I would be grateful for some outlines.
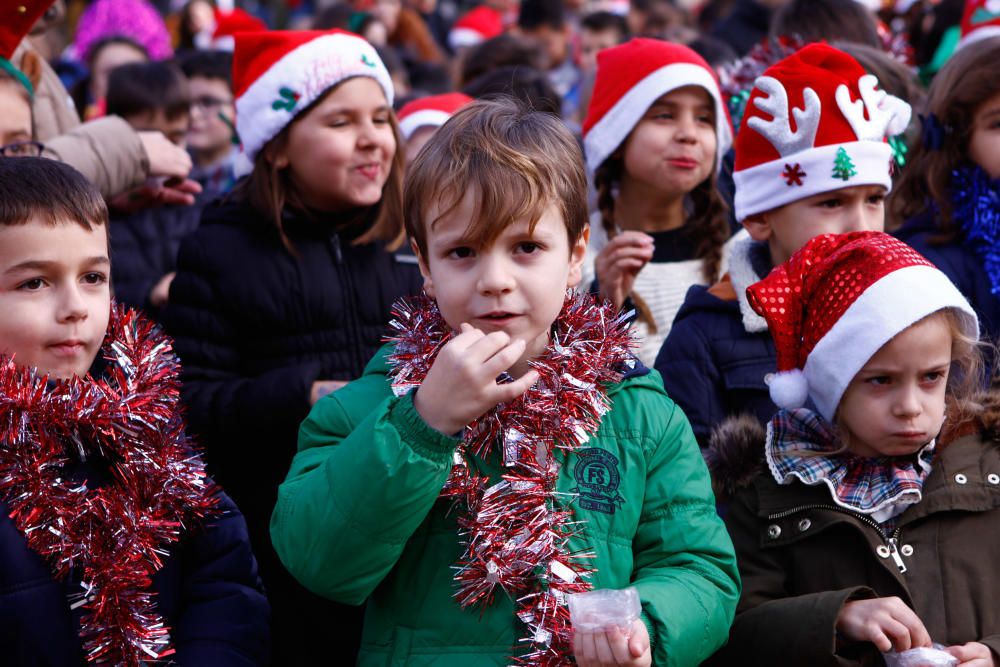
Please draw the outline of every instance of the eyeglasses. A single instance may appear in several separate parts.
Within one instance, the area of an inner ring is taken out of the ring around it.
[[[210,113],[219,109],[224,106],[232,103],[233,99],[221,99],[209,96],[203,96],[191,100],[191,108],[196,110],[203,111]]]
[[[46,149],[42,143],[35,141],[19,141],[0,146],[0,156],[9,157],[41,157]]]

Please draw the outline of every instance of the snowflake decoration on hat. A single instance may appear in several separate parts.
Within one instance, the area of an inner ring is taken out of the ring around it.
[[[846,181],[857,174],[855,166],[846,150],[841,146],[837,151],[834,164],[833,173],[833,177]]]
[[[803,184],[803,180],[807,175],[798,162],[793,165],[785,164],[785,169],[782,175],[785,179],[788,186],[796,185],[801,187]]]

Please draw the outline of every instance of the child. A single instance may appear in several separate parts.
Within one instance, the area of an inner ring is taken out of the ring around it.
[[[166,304],[177,263],[177,254],[182,241],[198,227],[202,206],[162,206],[155,202],[152,206],[128,192],[111,200],[111,225],[110,229],[114,292],[117,301],[142,310],[152,317],[158,317]],[[108,79],[107,114],[122,117],[136,131],[158,131],[179,147],[184,147],[188,131],[190,100],[187,80],[177,66],[162,62],[126,64],[113,70]]]
[[[735,145],[735,213],[751,237],[733,242],[728,275],[712,288],[692,287],[655,362],[669,395],[686,411],[700,444],[706,445],[711,429],[728,415],[749,413],[765,424],[777,410],[769,398],[765,377],[774,370],[774,349],[764,320],[751,310],[745,296],[746,287],[759,280],[816,234],[884,229],[884,196],[890,188],[892,149],[884,139],[904,129],[910,115],[907,103],[883,93],[874,79],[848,54],[823,44],[812,44],[770,67],[756,80]],[[871,122],[860,115],[866,108]],[[790,130],[794,113],[796,132]]]
[[[518,31],[527,39],[540,45],[546,55],[546,70],[549,81],[562,101],[562,117],[567,118],[575,117],[580,103],[580,92],[581,74],[571,56],[572,29],[566,17],[566,9],[561,0],[522,0],[518,16],[517,23]]]
[[[363,378],[318,403],[301,428],[300,445],[272,518],[272,539],[285,564],[304,585],[325,596],[354,604],[368,601],[361,663],[508,665],[513,653],[529,664],[567,665],[572,652],[581,666],[604,664],[611,651],[623,665],[696,665],[717,645],[728,624],[732,598],[738,590],[727,540],[717,520],[700,456],[681,412],[663,394],[658,377],[644,368],[628,369],[627,323],[587,294],[566,300],[566,290],[578,283],[587,243],[586,182],[578,145],[556,116],[524,109],[509,101],[478,102],[461,110],[433,136],[409,171],[406,190],[407,229],[420,262],[427,298],[396,307],[398,337],[370,363]],[[642,618],[628,627],[630,641],[619,630],[570,636],[564,592],[635,585],[643,602]],[[450,512],[455,496],[466,499]],[[576,555],[592,553],[583,566]],[[495,382],[505,372],[510,383]]]
[[[132,312],[114,307],[110,299],[107,210],[96,188],[70,167],[46,158],[27,157],[16,160],[0,158],[0,397],[0,615],[0,650],[9,664],[82,664],[84,660],[132,665],[160,657],[185,665],[263,665],[268,655],[268,611],[242,517],[229,499],[205,479],[204,467],[185,435],[178,393],[178,365],[168,338]]]
[[[592,100],[583,126],[584,148],[598,194],[599,221],[592,239],[583,286],[588,288],[595,273],[601,295],[620,307],[630,295],[638,313],[636,328],[640,344],[638,358],[651,366],[690,285],[715,282],[722,273],[723,247],[731,235],[723,201],[715,188],[716,171],[731,142],[732,130],[713,71],[701,57],[686,47],[650,39],[634,39],[624,44],[600,52]]]
[[[442,125],[459,109],[472,102],[472,98],[462,93],[447,93],[422,98],[409,102],[400,109],[399,116],[400,132],[406,143],[405,158],[406,165],[410,164],[437,129]]]
[[[202,186],[202,200],[207,202],[229,192],[235,183],[234,169],[239,143],[235,127],[235,109],[232,90],[232,54],[225,51],[194,51],[181,62],[181,67],[188,80],[190,102],[190,120],[186,143],[194,164],[190,177]]]
[[[896,235],[924,254],[948,276],[971,302],[979,315],[986,339],[995,342],[1000,334],[1000,267],[993,255],[998,241],[996,223],[1000,202],[1000,72],[996,66],[1000,55],[1000,40],[992,38],[970,44],[955,54],[936,76],[929,91],[922,143],[916,147],[900,182],[898,191],[890,201],[891,211],[897,223],[906,222]]]
[[[579,61],[582,72],[588,77],[596,73],[597,55],[600,51],[620,44],[627,35],[627,25],[623,17],[609,11],[598,11],[586,15],[581,19],[580,26]]]
[[[33,124],[31,102],[31,84],[21,72],[13,67],[7,59],[0,53],[0,113],[0,153],[4,157],[20,157],[26,155],[38,156],[40,152],[40,144],[33,143]]]
[[[228,489],[245,514],[265,585],[275,611],[275,654],[278,664],[319,664],[330,660],[329,645],[316,641],[322,637],[337,645],[338,659],[352,662],[360,631],[360,615],[308,594],[287,575],[271,548],[267,526],[280,483],[294,453],[297,429],[318,397],[361,375],[366,361],[378,350],[394,300],[420,291],[420,276],[413,256],[392,251],[402,241],[402,161],[388,72],[368,42],[344,32],[272,32],[236,34],[233,73],[239,135],[243,143],[242,160],[253,169],[228,197],[205,209],[200,228],[183,242],[163,319],[184,361],[184,390],[193,429],[204,439],[208,467]]]
[[[719,455],[746,460],[754,468],[737,490],[726,521],[738,552],[743,588],[739,612],[718,664],[759,665],[834,665],[881,664],[879,652],[942,644],[964,667],[990,667],[1000,661],[1000,610],[995,601],[1000,582],[992,559],[982,557],[1000,547],[1000,448],[965,419],[975,411],[969,394],[980,386],[976,314],[948,278],[906,244],[878,231],[817,236],[762,281],[748,288],[751,305],[767,320],[775,341],[779,371],[769,385],[775,402],[783,408],[768,424],[765,442],[717,441]],[[733,479],[748,472],[715,465],[714,473]],[[943,425],[951,425],[952,438],[938,437]]]

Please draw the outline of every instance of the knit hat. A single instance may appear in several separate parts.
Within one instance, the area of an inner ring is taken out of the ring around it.
[[[422,127],[441,127],[457,110],[474,101],[471,97],[461,93],[449,93],[440,95],[425,97],[410,102],[403,106],[398,115],[400,131],[404,139],[409,139],[415,131]]]
[[[77,25],[75,40],[73,48],[78,59],[84,61],[91,57],[93,46],[105,39],[115,37],[125,38],[140,46],[154,60],[162,60],[172,57],[173,53],[169,31],[158,11],[147,0],[96,0],[83,12]]]
[[[393,87],[390,75],[372,45],[357,35],[338,30],[326,31],[277,31],[236,33],[233,66],[233,83],[235,100],[237,133],[242,140],[242,156],[236,170],[242,174],[249,172],[257,153],[301,112],[332,87],[350,78],[371,77],[380,85],[390,106],[393,100]]]
[[[717,147],[717,167],[731,145],[733,133],[727,109],[722,101],[716,74],[703,58],[686,46],[645,38],[635,38],[624,44],[602,50],[597,54],[597,69],[591,101],[582,127],[588,168],[593,172],[619,147],[654,102],[665,94],[682,87],[694,85],[704,88],[712,98],[715,108]]]
[[[503,33],[504,23],[502,14],[498,10],[482,5],[471,10],[457,20],[450,31],[448,37],[448,42],[452,49],[473,46],[498,36]]]
[[[978,338],[977,314],[949,279],[926,259],[904,243],[881,231],[817,235],[765,279],[746,288],[749,305],[766,320],[775,343],[778,371],[769,382],[771,399],[781,408],[800,408],[810,396],[820,414],[831,422],[843,393],[855,376],[876,353],[895,336],[923,318],[947,307],[961,312],[961,326],[969,337]]]
[[[233,51],[235,43],[235,34],[241,32],[254,32],[265,31],[269,28],[266,23],[243,9],[236,8],[230,11],[224,12],[217,9],[214,11],[215,27],[212,35],[211,48],[228,51]]]
[[[1000,0],[966,0],[963,16],[961,22],[961,37],[955,51],[971,43],[987,38],[1000,36]]]
[[[768,69],[755,82],[735,144],[735,211],[737,220],[821,193],[858,185],[880,185],[891,189],[890,166],[893,152],[886,139],[902,132],[909,122],[911,111],[909,104],[878,89],[878,81],[848,54],[820,42],[806,46]]]
[[[11,59],[19,44],[37,21],[45,12],[52,3],[52,0],[14,0],[0,7],[0,68],[13,76],[33,95],[33,87],[27,76],[11,63]]]

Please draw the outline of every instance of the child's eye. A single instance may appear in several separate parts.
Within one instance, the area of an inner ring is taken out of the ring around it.
[[[924,374],[924,382],[931,383],[936,383],[946,377],[946,371],[937,370],[939,371],[932,371]]]
[[[448,256],[457,259],[463,259],[472,257],[474,253],[472,249],[468,247],[458,247],[453,249],[448,252]]]
[[[867,202],[873,205],[881,205],[885,200],[885,194],[879,194],[877,195],[873,195],[868,197]]]
[[[18,290],[29,291],[36,291],[42,289],[45,285],[45,281],[40,278],[34,278],[23,282],[17,287]]]
[[[865,380],[866,383],[876,386],[885,386],[890,384],[891,380],[889,376],[873,376]]]
[[[376,124],[385,124],[389,122],[389,118],[387,114],[385,115],[378,115],[373,118],[373,122]]]
[[[831,209],[841,206],[841,200],[837,198],[831,198],[829,199],[823,200],[817,203],[817,206],[824,208]]]
[[[714,117],[706,114],[707,115],[702,115],[698,117],[698,121],[705,124],[712,125],[714,128],[715,122]]]
[[[540,245],[535,242],[523,242],[518,244],[517,249],[519,251],[526,254],[531,254],[541,249]]]
[[[98,272],[91,272],[84,275],[83,278],[84,282],[91,285],[98,285],[107,282],[107,277],[105,274]]]

